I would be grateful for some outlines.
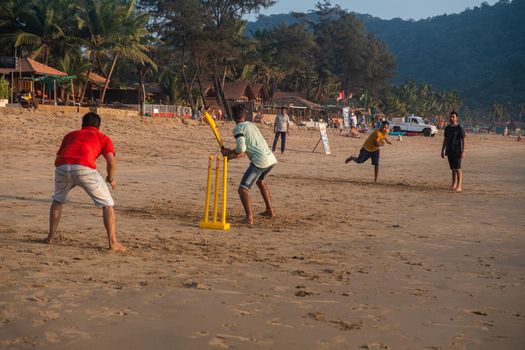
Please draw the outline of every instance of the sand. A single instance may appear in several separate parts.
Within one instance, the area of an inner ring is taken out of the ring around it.
[[[203,211],[207,156],[218,149],[208,125],[184,125],[179,119],[159,119],[103,115],[102,131],[113,138],[118,156],[117,188],[113,193],[116,202],[118,237],[129,249],[128,254],[109,253],[100,211],[80,189],[74,189],[64,210],[55,245],[41,244],[47,233],[49,207],[54,184],[54,155],[65,133],[79,128],[81,118],[75,114],[0,110],[0,348],[11,349],[517,349],[525,348],[525,161],[525,144],[503,136],[469,135],[463,194],[449,192],[450,173],[447,162],[439,157],[442,138],[406,137],[382,148],[380,182],[374,185],[372,165],[343,164],[345,158],[358,152],[364,140],[340,136],[336,130],[328,130],[333,155],[311,152],[318,138],[318,131],[293,128],[288,139],[288,151],[282,155],[268,180],[277,216],[274,220],[258,217],[252,227],[240,224],[244,214],[235,190],[248,163],[246,159],[230,162],[228,218],[233,228],[226,232],[201,230],[197,227]],[[218,125],[227,145],[233,145],[232,122]],[[256,214],[265,208],[256,189],[251,193]],[[260,126],[267,140],[272,142],[272,126]],[[105,177],[104,160],[97,164]]]

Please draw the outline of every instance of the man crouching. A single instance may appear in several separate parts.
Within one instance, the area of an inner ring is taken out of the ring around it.
[[[230,149],[224,148],[222,154],[230,159],[242,158],[246,154],[250,160],[250,164],[241,181],[238,192],[246,214],[246,223],[251,225],[254,221],[249,192],[256,182],[265,203],[266,211],[260,214],[269,217],[274,217],[275,213],[272,207],[268,184],[266,178],[274,166],[278,161],[270,149],[266,141],[256,126],[252,123],[245,120],[245,107],[241,104],[237,104],[232,107],[233,118],[236,124],[233,130],[233,135],[236,141],[236,149]]]
[[[107,186],[106,182],[110,183],[113,190],[117,187],[114,178],[116,167],[116,163],[114,147],[110,138],[99,131],[101,120],[100,116],[91,112],[83,116],[82,129],[69,133],[64,138],[55,158],[55,190],[50,211],[49,235],[44,241],[48,244],[52,243],[61,217],[63,204],[67,201],[67,197],[70,190],[77,186],[81,187],[92,199],[97,207],[102,208],[104,224],[107,232],[110,250],[117,251],[126,251],[125,247],[118,242],[116,236],[116,222],[114,208],[114,202]],[[96,169],[96,160],[101,154],[105,157],[107,164],[107,176],[105,181]]]

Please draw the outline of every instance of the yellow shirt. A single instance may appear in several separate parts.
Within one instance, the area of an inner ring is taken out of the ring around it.
[[[375,130],[368,136],[368,137],[363,145],[363,148],[369,152],[373,152],[378,151],[380,147],[375,143],[380,143],[386,139],[387,138],[387,134],[382,132],[380,128]]]

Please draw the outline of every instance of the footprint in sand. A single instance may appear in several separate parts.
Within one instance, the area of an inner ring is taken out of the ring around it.
[[[60,338],[59,338],[58,334],[54,333],[55,332],[50,332],[46,331],[44,334],[47,341],[51,343],[58,343],[60,342]]]
[[[208,344],[209,346],[222,349],[226,349],[230,348],[230,343],[229,345],[228,340],[232,340],[236,341],[245,342],[256,341],[256,339],[254,338],[249,338],[241,336],[232,335],[226,334],[217,334],[217,336],[209,341]]]

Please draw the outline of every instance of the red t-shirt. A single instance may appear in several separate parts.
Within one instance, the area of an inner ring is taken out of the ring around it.
[[[55,166],[59,166],[65,164],[77,164],[96,169],[96,159],[101,155],[105,155],[109,153],[115,153],[113,144],[110,138],[102,133],[95,127],[82,127],[82,129],[70,133],[65,136],[57,153],[57,158],[55,162]]]

